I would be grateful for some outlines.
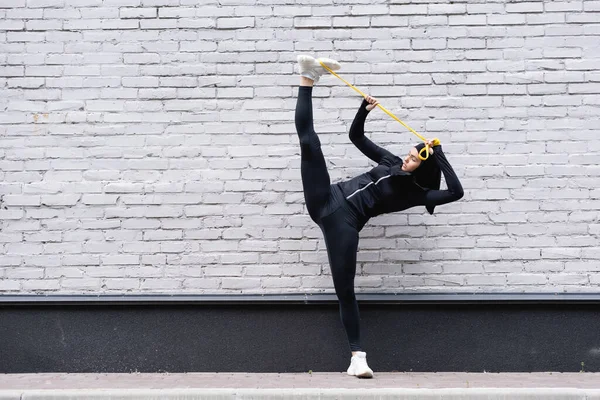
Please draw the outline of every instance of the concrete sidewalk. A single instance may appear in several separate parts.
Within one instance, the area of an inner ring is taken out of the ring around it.
[[[0,400],[55,399],[242,399],[454,399],[563,399],[600,400],[600,373],[547,373],[377,373],[374,379],[364,380],[348,376],[344,373],[265,374],[245,373],[198,373],[68,374],[52,373],[30,374],[0,374]]]

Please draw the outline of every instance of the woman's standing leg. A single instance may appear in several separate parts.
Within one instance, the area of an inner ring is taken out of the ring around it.
[[[341,320],[345,329],[352,354],[351,364],[348,370],[348,374],[364,378],[371,378],[373,374],[366,361],[366,353],[362,351],[360,340],[360,319],[359,310],[354,288],[354,283],[356,268],[359,233],[358,229],[347,221],[346,209],[342,207],[331,214],[323,218],[320,226],[324,234],[328,255],[330,267],[334,283],[335,291],[338,298]]]
[[[354,284],[359,236],[358,231],[345,223],[342,213],[343,208],[324,218],[322,224],[331,272],[335,290],[339,303],[341,320],[346,332],[351,352],[355,353],[362,350],[360,342],[360,318],[358,305],[355,294]]]

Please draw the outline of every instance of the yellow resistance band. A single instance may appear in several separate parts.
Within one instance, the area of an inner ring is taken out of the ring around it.
[[[429,156],[429,147],[427,143],[427,139],[422,136],[415,131],[410,127],[389,111],[380,104],[378,104],[378,107],[390,116],[401,124],[411,132],[421,139],[425,143],[425,147],[419,152],[419,158],[422,160],[427,160]],[[319,60],[317,60],[326,70],[341,80],[364,97],[364,98],[368,97],[364,93],[354,86],[345,80]],[[435,147],[440,144],[440,140],[436,138],[432,140]],[[422,155],[423,152],[425,152],[425,156]]]

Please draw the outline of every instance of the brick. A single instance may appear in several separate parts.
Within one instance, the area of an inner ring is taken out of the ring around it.
[[[119,9],[119,16],[124,19],[131,18],[157,18],[157,9],[149,7],[147,8],[138,8],[140,7],[130,8],[124,7]]]
[[[520,2],[518,3],[512,3],[506,4],[505,8],[507,13],[535,13],[544,11],[544,4],[540,2]]]
[[[31,8],[52,7],[63,7],[64,5],[65,0],[27,0],[27,7]]]
[[[221,282],[221,289],[233,289],[237,290],[242,289],[257,289],[261,287],[261,280],[257,278],[223,278]]]
[[[448,18],[448,22],[451,27],[456,25],[463,26],[470,26],[485,25],[488,23],[485,15],[450,15]]]
[[[582,250],[578,248],[543,248],[542,251],[542,258],[555,259],[564,259],[581,258]]]
[[[61,286],[60,284],[60,280],[53,280],[45,278],[41,280],[30,279],[28,280],[22,281],[22,291],[56,291],[60,290]]]
[[[261,279],[261,286],[264,288],[297,288],[301,286],[301,278],[297,277],[267,277]]]
[[[181,288],[183,284],[183,281],[179,279],[170,279],[162,278],[158,279],[142,278],[140,281],[140,289],[145,290],[177,290]]]
[[[189,278],[183,280],[183,288],[189,288],[197,290],[198,289],[208,289],[212,292],[218,289],[219,285],[219,279],[197,278]]]
[[[250,17],[228,18],[223,17],[217,19],[217,29],[236,29],[251,28],[255,26],[255,21],[254,17]]]
[[[25,25],[24,21],[14,20],[3,20],[5,21],[0,21],[0,31],[21,31],[25,29]]]
[[[0,280],[0,292],[15,292],[20,291],[21,287],[21,280],[11,280],[4,279]]]
[[[547,283],[548,279],[546,275],[542,274],[507,274],[507,284],[512,285],[543,285]]]
[[[9,8],[7,9],[13,8],[26,7],[26,0],[1,0],[0,3],[0,8]]]
[[[301,29],[304,28],[328,28],[332,26],[332,22],[331,18],[321,17],[297,17],[293,19],[294,27]]]
[[[553,12],[574,11],[582,11],[582,1],[563,1],[565,2],[558,1],[554,1],[550,3],[544,4],[544,8],[546,12]]]

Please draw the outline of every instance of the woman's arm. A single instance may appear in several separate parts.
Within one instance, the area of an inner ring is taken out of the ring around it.
[[[364,135],[364,126],[366,118],[369,112],[366,107],[369,103],[365,98],[361,105],[350,128],[349,135],[350,139],[355,146],[366,156],[379,164],[384,157],[387,156],[393,158],[394,156],[392,153],[376,145]]]
[[[452,167],[446,158],[442,150],[442,145],[433,147],[434,152],[432,156],[434,158],[443,174],[448,188],[447,190],[428,190],[425,195],[426,205],[433,206],[445,204],[458,200],[464,196],[464,192],[461,184]]]

